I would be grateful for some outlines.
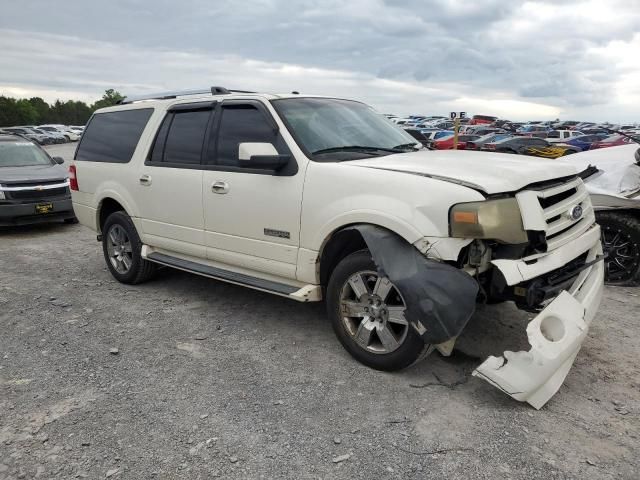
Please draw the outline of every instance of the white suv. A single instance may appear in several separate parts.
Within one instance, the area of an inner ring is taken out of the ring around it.
[[[532,350],[491,357],[474,372],[516,399],[540,408],[559,388],[575,358],[598,307],[604,280],[600,231],[582,181],[571,164],[512,155],[424,150],[411,136],[361,102],[333,98],[236,92],[213,86],[212,91],[166,94],[159,97],[125,100],[123,104],[97,111],[88,123],[70,169],[73,204],[78,220],[98,233],[108,268],[118,281],[134,284],[149,279],[160,264],[302,301],[326,301],[329,319],[341,343],[358,361],[380,370],[396,370],[412,364],[434,349],[446,355],[472,315],[477,301],[514,301],[520,308],[539,313],[527,328]]]

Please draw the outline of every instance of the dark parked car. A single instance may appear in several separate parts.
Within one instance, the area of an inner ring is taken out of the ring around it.
[[[8,226],[62,220],[69,224],[76,221],[72,206],[67,171],[61,165],[64,160],[58,157],[52,158],[35,143],[23,137],[15,135],[0,134],[0,226]]]
[[[579,148],[563,144],[553,144],[539,138],[533,137],[518,136],[491,143],[486,143],[483,149],[504,153],[521,154],[546,158],[557,158],[562,156],[579,152]]]
[[[466,144],[466,150],[479,150],[483,148],[486,143],[496,142],[512,136],[510,133],[501,133],[490,133],[472,141],[468,141]]]

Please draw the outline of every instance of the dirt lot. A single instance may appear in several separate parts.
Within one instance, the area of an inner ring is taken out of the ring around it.
[[[508,305],[481,308],[459,343],[460,351],[448,359],[435,354],[421,364],[394,375],[370,370],[351,359],[334,338],[320,304],[304,304],[168,269],[152,282],[134,287],[117,284],[107,272],[96,236],[82,226],[60,224],[0,230],[0,478],[348,478],[527,478],[637,479],[640,471],[640,382],[639,351],[640,288],[608,288],[599,314],[569,376],[557,395],[540,411],[514,401],[469,373],[486,354],[527,347],[524,333],[527,317]]]

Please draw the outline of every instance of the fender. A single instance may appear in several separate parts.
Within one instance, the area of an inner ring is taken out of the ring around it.
[[[126,213],[130,216],[136,227],[140,232],[140,226],[138,223],[138,213],[136,208],[134,208],[135,202],[131,199],[124,196],[112,187],[111,189],[108,182],[104,188],[103,184],[95,196],[96,200],[96,226],[98,227],[97,231],[99,231],[100,226],[99,224],[100,212],[103,202],[106,198],[110,198],[118,202],[125,209]]]
[[[408,223],[398,218],[381,211],[360,209],[362,210],[354,210],[334,218],[320,228],[313,239],[312,244],[309,248],[316,251],[321,252],[325,245],[336,232],[355,224],[369,224],[381,227],[396,233],[410,244],[413,244],[424,236],[414,227]]]

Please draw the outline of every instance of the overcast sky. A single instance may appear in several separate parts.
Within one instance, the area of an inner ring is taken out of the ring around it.
[[[110,0],[20,1],[0,0],[0,94],[24,97],[41,96],[49,102],[57,98],[95,101],[107,87],[131,94],[221,85],[230,88],[275,92],[293,91],[358,98],[384,112],[442,114],[455,110],[498,115],[510,119],[579,119],[599,121],[640,121],[640,0],[458,0],[147,0]]]

